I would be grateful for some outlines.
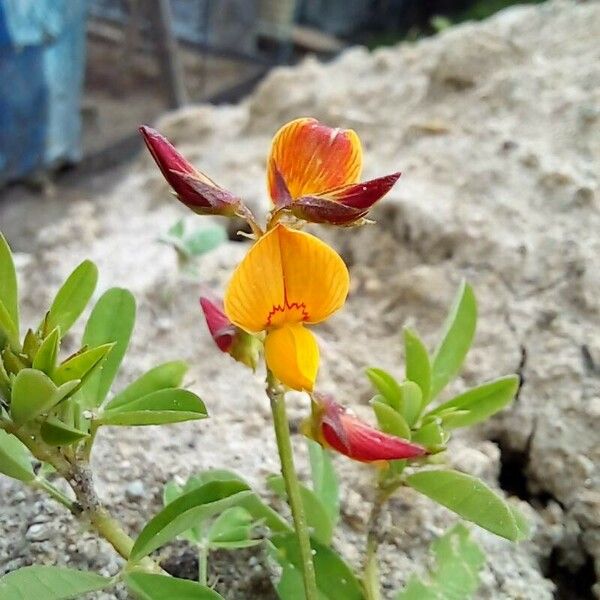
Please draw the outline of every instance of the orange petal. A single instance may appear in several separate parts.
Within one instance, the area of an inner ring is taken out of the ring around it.
[[[331,247],[312,235],[278,225],[258,240],[234,272],[225,296],[225,312],[233,323],[250,332],[256,332],[290,323],[306,322],[314,324],[325,319],[342,306],[347,296],[349,285],[348,271],[342,259]]]
[[[265,338],[265,359],[268,367],[279,380],[290,388],[301,391],[312,391],[318,370],[319,364],[319,349],[314,335],[301,324],[287,324],[282,327],[271,330]]]
[[[286,124],[276,134],[272,143],[268,164],[268,181],[271,198],[276,205],[284,203],[286,199],[285,186],[292,199],[306,195],[315,194],[344,185],[357,182],[362,168],[362,150],[359,138],[353,130],[343,130],[329,127],[312,118],[300,118]],[[284,187],[277,174],[279,174],[285,184]]]

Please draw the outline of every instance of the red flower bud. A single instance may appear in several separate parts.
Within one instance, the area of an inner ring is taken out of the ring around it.
[[[366,182],[349,184],[318,194],[302,196],[288,206],[296,217],[312,222],[339,225],[351,225],[363,218],[377,201],[387,194],[402,174],[398,172],[393,174],[374,179]]]
[[[155,130],[147,126],[141,126],[139,130],[143,137],[147,147],[166,180],[173,189],[179,200],[196,213],[229,216],[234,215],[241,203],[240,199],[216,184],[205,175],[194,168],[175,148],[165,137]]]
[[[316,430],[313,423],[313,431],[325,444],[340,453],[354,460],[367,463],[412,458],[423,456],[429,452],[424,447],[385,433],[365,423],[350,413],[341,405],[335,402],[331,397],[322,395],[315,395],[315,400],[318,404]]]
[[[227,317],[223,311],[221,303],[216,303],[205,297],[200,297],[200,303],[209,331],[216,345],[221,351],[229,354],[236,360],[246,365],[254,370],[257,366],[260,352],[260,341],[254,336],[235,326]]]

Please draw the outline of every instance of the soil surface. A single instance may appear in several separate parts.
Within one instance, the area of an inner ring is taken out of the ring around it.
[[[265,161],[273,132],[288,119],[310,114],[332,125],[355,128],[365,145],[365,179],[401,169],[401,181],[372,215],[379,224],[351,230],[319,230],[339,249],[351,268],[352,291],[345,309],[316,330],[323,350],[319,386],[365,416],[372,391],[361,371],[372,364],[403,374],[400,332],[404,325],[415,327],[432,347],[459,281],[465,277],[476,289],[480,314],[477,338],[461,375],[448,394],[506,373],[519,372],[524,380],[516,403],[484,427],[456,433],[444,458],[456,468],[481,477],[507,495],[536,524],[533,540],[516,546],[473,527],[488,556],[478,599],[585,599],[600,595],[594,572],[600,573],[600,334],[600,277],[597,263],[600,252],[600,4],[553,1],[542,5],[511,8],[480,24],[466,24],[419,42],[373,51],[354,47],[326,66],[310,59],[293,68],[278,68],[241,104],[228,107],[193,106],[163,117],[158,125],[190,159],[220,184],[244,196],[260,214],[266,212]],[[137,161],[50,200],[15,200],[15,189],[0,206],[0,223],[17,252],[25,321],[36,322],[63,277],[84,257],[97,261],[101,275],[98,293],[114,284],[130,288],[138,300],[138,323],[117,389],[152,365],[175,357],[189,360],[188,384],[206,400],[211,420],[162,428],[102,429],[93,459],[100,496],[134,534],[160,508],[162,484],[209,467],[226,467],[241,472],[264,494],[264,478],[278,468],[262,372],[251,374],[214,349],[196,304],[201,286],[220,293],[248,245],[231,241],[201,258],[194,279],[178,271],[175,254],[155,241],[185,210],[174,201],[148,156]],[[0,480],[0,572],[33,563],[66,564],[113,574],[120,567],[116,555],[52,503],[4,478]],[[456,519],[451,513],[408,490],[392,500],[384,517],[381,553],[384,596],[389,600],[412,572],[427,564],[427,546]],[[361,559],[374,474],[370,468],[335,458],[342,481],[342,520],[334,544],[354,565]],[[237,554],[217,554],[210,573],[230,599],[273,598],[264,557],[257,549]],[[180,574],[195,575],[195,557],[183,542],[161,549],[160,556]],[[307,413],[308,398],[292,393],[288,409],[296,422]],[[300,472],[307,470],[303,439],[295,435]],[[64,351],[74,347],[82,325],[71,334]],[[96,598],[127,598],[122,590]]]

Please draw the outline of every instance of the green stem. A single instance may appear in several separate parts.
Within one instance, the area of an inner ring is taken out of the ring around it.
[[[267,376],[267,394],[270,399],[278,450],[281,464],[281,471],[285,484],[288,501],[292,514],[295,530],[300,552],[305,594],[306,600],[317,600],[318,594],[308,528],[301,497],[299,484],[294,464],[292,447],[284,397],[285,392],[281,384],[269,370]]]
[[[81,514],[81,508],[77,502],[71,499],[44,478],[38,477],[29,484],[34,488],[39,489],[44,491],[56,501],[64,506],[72,513],[77,516],[77,515]]]
[[[380,490],[374,502],[369,519],[366,548],[366,553],[363,574],[363,584],[365,591],[366,600],[380,600],[381,598],[377,553],[379,544],[377,531],[383,507],[389,496],[388,490]]]
[[[203,543],[198,546],[198,580],[201,585],[206,586],[207,584],[208,562],[208,548],[207,543]]]

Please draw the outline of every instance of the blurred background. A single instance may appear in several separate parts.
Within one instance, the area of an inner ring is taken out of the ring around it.
[[[482,19],[516,1],[512,0],[0,0],[0,187],[19,180],[42,183],[44,175],[82,162],[94,169],[107,167],[131,155],[140,146],[135,130],[139,123],[151,122],[166,110],[197,102],[223,103],[239,101],[275,65],[296,63],[309,53],[327,61],[348,46],[359,43],[372,48],[405,40],[414,40],[469,19]]]

